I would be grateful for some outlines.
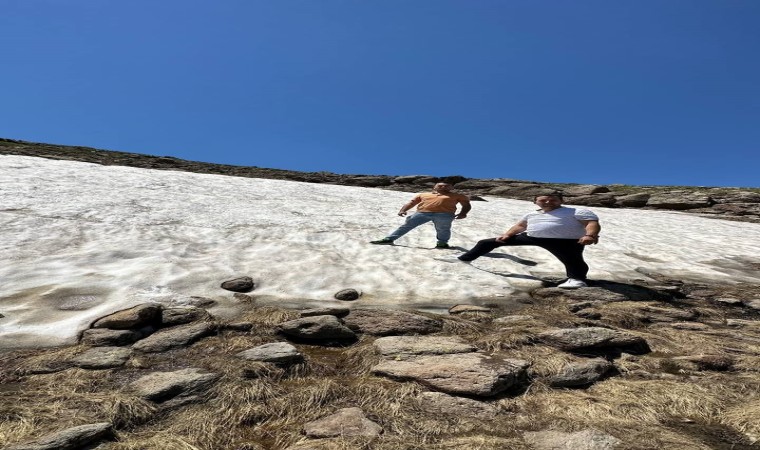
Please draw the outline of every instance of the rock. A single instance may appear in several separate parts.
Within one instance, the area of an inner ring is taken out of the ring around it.
[[[529,315],[509,315],[511,316],[506,316],[494,319],[492,322],[502,324],[511,324],[529,321],[534,319],[534,317]]]
[[[678,321],[688,321],[696,319],[698,315],[696,312],[689,310],[684,310],[673,308],[666,308],[650,306],[644,306],[639,310],[645,313],[647,318],[653,321],[667,322]]]
[[[560,372],[549,379],[549,385],[556,388],[572,387],[587,386],[597,381],[614,368],[614,365],[608,361],[603,359],[591,359],[593,360],[571,363],[566,365]]]
[[[237,293],[233,294],[233,298],[234,298],[240,302],[245,303],[253,303],[255,299],[253,296],[243,293]]]
[[[351,178],[346,179],[346,184],[358,186],[369,187],[388,186],[392,184],[392,179],[387,176],[356,176]]]
[[[601,350],[616,349],[630,353],[648,353],[650,349],[647,343],[643,338],[621,331],[598,327],[585,327],[581,328],[561,329],[540,333],[539,338],[546,343],[566,351]]]
[[[164,326],[171,326],[189,323],[192,322],[206,320],[211,320],[211,315],[204,309],[191,306],[179,307],[165,308],[162,312],[161,321]]]
[[[529,183],[520,184],[516,184],[509,186],[501,186],[493,188],[488,191],[488,194],[502,197],[506,197],[532,201],[535,196],[546,193],[547,188],[543,186]]]
[[[213,306],[216,304],[215,300],[204,297],[195,296],[191,296],[189,299],[180,303],[186,306],[193,306],[201,308],[208,308]]]
[[[357,300],[361,296],[360,292],[354,289],[344,289],[334,294],[334,298],[338,300],[346,301],[350,301]]]
[[[275,342],[261,345],[248,350],[243,351],[237,354],[238,357],[248,360],[279,364],[285,364],[301,362],[304,356],[291,344],[284,342]]]
[[[646,205],[651,195],[647,193],[637,193],[635,194],[625,195],[616,197],[616,205],[623,207],[642,207]]]
[[[491,309],[490,308],[473,305],[455,305],[448,309],[449,314],[458,314],[470,312],[477,312],[490,313]]]
[[[448,394],[484,397],[493,396],[506,390],[525,380],[528,362],[520,360],[502,359],[474,353],[463,353],[420,357],[411,360],[389,361],[382,361],[370,370],[374,374],[400,380],[412,380]]]
[[[254,325],[250,322],[236,322],[234,323],[228,323],[220,325],[220,329],[227,330],[245,332],[251,331]]]
[[[582,431],[573,433],[567,433],[555,430],[535,432],[528,432],[523,434],[524,440],[536,450],[613,450],[623,442],[613,436],[594,429],[587,429]]]
[[[376,423],[367,419],[363,412],[359,407],[341,409],[334,414],[312,422],[305,424],[304,429],[304,433],[308,436],[314,438],[325,438],[341,436],[344,437],[375,437],[382,433],[382,427]]]
[[[443,322],[437,319],[433,319],[423,316],[407,312],[394,310],[383,310],[353,309],[349,315],[344,318],[345,323],[352,331],[379,336],[413,334],[428,334],[440,331],[443,326]]]
[[[709,196],[681,193],[674,193],[670,194],[656,194],[651,196],[647,202],[646,206],[661,209],[684,210],[708,207],[712,205],[712,201]]]
[[[567,197],[589,195],[603,193],[607,193],[611,191],[608,187],[600,185],[576,185],[567,188],[563,190],[563,194]]]
[[[388,336],[376,339],[373,344],[376,349],[384,356],[396,359],[408,359],[412,357],[447,354],[468,353],[476,351],[476,347],[470,344],[466,343],[459,337],[433,336]]]
[[[350,313],[350,309],[347,307],[325,307],[323,308],[317,308],[302,310],[300,313],[301,317],[307,317],[325,315],[330,315],[338,317],[343,317]]]
[[[630,300],[627,296],[621,293],[611,291],[597,287],[588,287],[583,289],[540,288],[533,291],[531,295],[535,298],[549,299],[560,298],[570,301],[586,302],[587,301],[614,302],[620,302]]]
[[[221,377],[220,375],[212,373],[202,373],[200,368],[190,368],[169,372],[155,372],[142,377],[130,384],[130,386],[135,393],[142,398],[156,402],[163,402],[178,396],[186,396],[200,393],[206,390]]]
[[[426,412],[460,417],[462,416],[488,419],[493,417],[497,414],[498,410],[494,405],[481,401],[461,397],[453,396],[438,392],[423,392],[418,399],[420,405]]]
[[[198,340],[215,332],[215,325],[206,321],[201,323],[178,326],[162,330],[140,341],[133,345],[133,349],[148,353],[165,351],[171,349],[189,345]]]
[[[156,325],[160,323],[160,319],[162,306],[154,303],[146,303],[124,310],[119,311],[99,319],[91,326],[94,328],[124,329],[133,329],[142,328],[146,326]]]
[[[413,184],[424,185],[429,183],[433,183],[438,179],[432,176],[426,175],[409,175],[407,176],[400,176],[393,178],[393,183],[398,184]]]
[[[255,287],[254,281],[251,277],[245,276],[225,281],[221,285],[221,287],[226,290],[240,293],[244,293],[252,291]]]
[[[582,309],[580,310],[579,310],[574,313],[576,316],[590,320],[597,320],[601,319],[602,315],[602,314],[596,311],[588,309]]]
[[[675,322],[670,324],[669,324],[671,328],[683,330],[702,331],[708,330],[711,328],[704,324],[697,322]]]
[[[5,448],[8,450],[77,450],[88,448],[102,441],[112,439],[114,436],[112,424],[104,422],[73,427],[47,435],[35,441]]]
[[[745,301],[745,306],[751,309],[760,311],[760,300],[748,300],[750,301]]]
[[[723,297],[719,298],[715,298],[711,299],[711,301],[728,306],[741,306],[745,303],[740,299]]]
[[[144,337],[144,334],[135,330],[115,330],[103,328],[98,328],[96,329],[89,329],[84,331],[81,336],[80,343],[92,346],[118,346],[129,345]]]
[[[613,194],[603,193],[605,194],[584,195],[571,198],[567,200],[568,203],[574,205],[591,206],[595,206],[610,207],[616,204],[616,198]]]
[[[279,325],[279,329],[283,334],[297,338],[314,341],[317,340],[351,340],[356,339],[355,333],[344,325],[339,319],[331,315],[323,315],[321,316],[314,316],[288,321]]]
[[[132,354],[132,349],[121,347],[94,347],[74,357],[71,361],[73,365],[85,369],[108,369],[123,366]]]
[[[737,328],[754,325],[759,323],[755,321],[744,320],[740,319],[726,319],[725,325],[729,327],[736,328]]]

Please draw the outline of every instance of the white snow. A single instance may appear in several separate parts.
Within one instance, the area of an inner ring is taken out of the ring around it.
[[[142,169],[17,156],[0,156],[0,315],[0,347],[68,344],[97,317],[147,301],[181,305],[191,296],[205,296],[220,302],[212,312],[234,316],[238,301],[219,286],[222,281],[247,274],[258,284],[252,293],[257,303],[305,307],[338,304],[331,296],[343,288],[358,288],[364,295],[350,306],[390,306],[408,308],[446,308],[457,303],[510,302],[515,295],[540,285],[540,276],[563,276],[563,267],[549,253],[535,247],[503,248],[471,265],[440,263],[432,258],[458,250],[430,250],[436,241],[432,225],[422,226],[399,240],[397,246],[373,246],[367,241],[383,237],[404,220],[395,213],[414,194],[363,188]],[[592,269],[589,278],[623,281],[646,277],[634,270],[638,267],[683,279],[728,282],[759,282],[760,274],[748,264],[760,262],[756,243],[760,241],[760,225],[710,219],[684,213],[595,208],[603,226],[601,244],[587,248],[586,257]],[[455,222],[451,244],[469,249],[477,240],[498,235],[534,207],[530,202],[487,197],[488,202],[474,202],[469,218]]]

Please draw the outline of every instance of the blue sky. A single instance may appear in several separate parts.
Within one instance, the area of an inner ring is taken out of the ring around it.
[[[193,160],[296,170],[362,174],[424,174],[562,182],[726,186],[760,186],[760,4],[757,0],[518,1],[504,0],[228,0],[206,1],[0,0],[0,137],[179,157]]]

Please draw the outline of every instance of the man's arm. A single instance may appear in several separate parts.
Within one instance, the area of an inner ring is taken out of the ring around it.
[[[398,213],[399,216],[406,216],[408,210],[410,209],[421,202],[421,198],[418,196],[405,204],[404,204]]]
[[[527,221],[521,221],[511,227],[503,234],[496,238],[496,240],[502,242],[520,233],[524,232],[527,228]]]
[[[590,245],[598,243],[599,235],[601,228],[600,223],[596,220],[580,221],[584,226],[586,231],[586,235],[580,238],[578,242],[583,245]]]
[[[465,200],[460,201],[461,207],[461,208],[460,212],[456,215],[455,214],[455,219],[463,219],[467,217],[467,215],[471,209],[471,204],[469,200],[469,199]]]

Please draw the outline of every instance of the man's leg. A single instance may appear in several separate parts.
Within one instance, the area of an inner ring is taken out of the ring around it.
[[[504,246],[513,246],[536,245],[533,241],[533,239],[523,234],[519,234],[504,241],[498,241],[494,238],[484,239],[480,241],[471,249],[457,258],[463,261],[468,262],[486,254],[499,247]]]
[[[585,246],[572,239],[540,239],[541,243],[539,245],[554,255],[566,268],[566,274],[568,278],[584,281],[585,283],[589,268],[583,257],[583,253]]]
[[[405,223],[390,234],[386,238],[386,239],[394,241],[407,233],[413,229],[419,226],[432,220],[429,213],[414,213],[406,218]]]
[[[451,226],[454,219],[454,215],[446,213],[433,213],[432,218],[433,223],[435,227],[436,231],[437,244],[447,244],[450,239],[451,235]]]

